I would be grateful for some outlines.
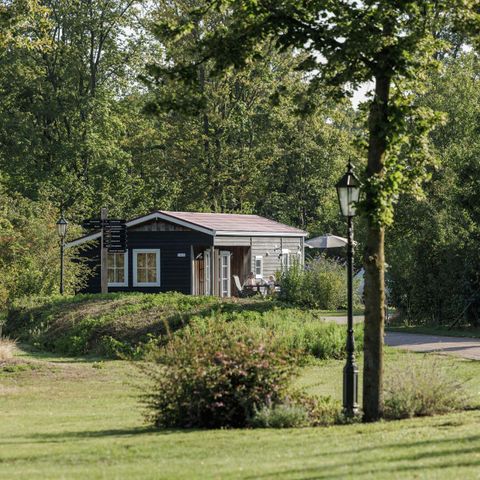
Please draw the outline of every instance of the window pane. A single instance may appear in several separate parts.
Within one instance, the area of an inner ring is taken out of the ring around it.
[[[146,280],[150,283],[155,283],[157,280],[157,275],[156,268],[151,269],[150,267],[147,271],[147,276],[148,280]]]
[[[115,264],[114,254],[110,253],[108,253],[107,258],[107,267],[109,268],[113,268]]]
[[[108,282],[110,283],[114,283],[115,281],[115,270],[112,268],[108,268],[108,276],[107,274]]]
[[[147,256],[147,260],[146,265],[149,266],[147,267],[152,269],[156,268],[156,253],[148,253]]]
[[[137,281],[140,283],[145,283],[147,282],[146,271],[145,269],[139,268],[137,271]]]
[[[146,266],[146,254],[144,253],[141,253],[137,254],[137,266],[140,268],[145,268]]]
[[[115,280],[119,283],[124,283],[125,279],[124,272],[123,268],[121,269],[117,269],[116,272],[117,280]]]
[[[125,256],[123,253],[119,253],[115,254],[116,267],[122,269],[124,268],[124,264]]]

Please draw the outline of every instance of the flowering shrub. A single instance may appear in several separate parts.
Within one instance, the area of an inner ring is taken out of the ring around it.
[[[160,428],[182,427],[189,428],[195,427],[200,428],[243,427],[248,426],[255,413],[265,406],[280,403],[285,394],[295,369],[292,357],[284,351],[274,348],[272,343],[266,337],[261,340],[249,335],[248,330],[240,330],[233,325],[219,320],[211,320],[207,322],[194,323],[173,335],[168,344],[158,349],[154,356],[154,363],[144,366],[144,370],[152,382],[152,392],[146,396],[147,418]]]

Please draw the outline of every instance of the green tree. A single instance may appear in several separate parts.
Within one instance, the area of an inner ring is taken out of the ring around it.
[[[415,106],[413,93],[423,88],[427,75],[436,64],[435,53],[446,47],[437,34],[438,20],[447,18],[450,31],[478,29],[478,6],[474,0],[411,1],[407,0],[386,1],[370,0],[359,2],[331,0],[308,1],[288,0],[273,2],[258,0],[212,0],[191,9],[181,22],[164,21],[157,28],[166,36],[180,38],[195,29],[204,16],[215,9],[225,20],[212,32],[200,38],[195,47],[195,57],[187,58],[183,65],[174,65],[170,70],[171,76],[185,78],[191,82],[195,79],[197,70],[208,58],[213,58],[218,72],[232,65],[238,68],[247,66],[251,59],[262,57],[262,42],[273,38],[284,51],[292,48],[306,53],[307,57],[298,68],[309,74],[311,92],[318,91],[323,84],[335,87],[357,86],[364,82],[373,81],[373,97],[368,108],[367,167],[365,173],[365,196],[363,207],[368,224],[364,261],[365,271],[365,304],[364,395],[363,399],[364,419],[370,421],[380,418],[383,412],[383,365],[384,287],[384,227],[393,221],[393,205],[401,192],[410,191],[419,192],[425,175],[428,156],[426,138],[437,117],[430,109]]]
[[[262,44],[263,55],[269,58],[268,62],[253,62],[242,70],[231,69],[222,78],[213,74],[214,62],[201,63],[196,70],[198,83],[191,85],[180,82],[165,71],[168,65],[182,66],[185,61],[197,61],[195,46],[199,39],[211,33],[223,23],[223,16],[213,13],[182,36],[173,38],[158,30],[153,30],[163,48],[163,55],[150,64],[144,79],[154,95],[149,110],[155,113],[165,132],[162,148],[165,155],[163,162],[178,193],[172,200],[172,208],[230,212],[258,213],[317,232],[323,233],[338,226],[338,210],[335,194],[330,187],[343,170],[343,158],[352,154],[354,150],[351,144],[354,113],[348,102],[336,104],[328,102],[322,92],[316,92],[317,101],[324,106],[303,117],[298,117],[299,99],[305,104],[310,92],[301,72],[295,71],[302,59],[290,51],[280,52],[267,41]],[[185,20],[185,12],[199,3],[189,0],[178,0],[174,2],[158,1],[153,14],[155,19],[169,20],[177,25]],[[317,203],[322,198],[322,209]]]
[[[33,199],[47,196],[55,203],[77,211],[77,215],[84,215],[102,203],[110,203],[123,192],[130,166],[130,155],[121,147],[125,129],[125,119],[129,114],[118,101],[127,93],[132,82],[130,69],[134,68],[142,45],[141,39],[132,39],[125,30],[136,25],[134,6],[139,3],[131,0],[87,2],[49,0],[42,3],[48,27],[48,48],[32,50],[23,43],[13,46],[0,56],[1,75],[0,80],[0,133],[2,182],[12,191],[17,191]],[[43,32],[43,25],[33,24],[31,34],[34,38]]]
[[[479,181],[480,175],[480,143],[478,139],[478,120],[480,113],[480,83],[478,78],[479,62],[477,55],[473,53],[444,58],[442,74],[431,78],[426,93],[419,97],[418,101],[444,113],[447,121],[432,133],[431,139],[438,165],[432,169],[432,181],[427,185],[425,198],[401,197],[396,214],[396,223],[388,235],[387,250],[393,300],[402,310],[405,317],[412,322],[449,323],[460,318],[463,312],[470,322],[479,323],[480,311],[480,280],[477,269],[480,260],[478,246],[480,235]]]
[[[49,295],[58,293],[60,273],[59,241],[55,225],[60,213],[52,205],[45,201],[33,202],[19,195],[10,195],[0,190],[0,309],[4,309],[9,304],[16,299],[36,295]],[[69,248],[66,253],[66,261],[65,276],[66,292],[73,293],[80,287],[86,278],[87,272],[83,264],[74,261],[74,252]],[[70,225],[70,235],[74,236],[80,232]]]
[[[31,49],[44,49],[49,46],[47,31],[49,26],[48,19],[48,9],[36,0],[2,0],[0,3],[0,56],[10,48],[21,46]]]

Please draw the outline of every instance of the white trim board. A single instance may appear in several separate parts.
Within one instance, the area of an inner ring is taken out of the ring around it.
[[[147,222],[151,220],[158,219],[166,221],[204,233],[210,235],[215,235],[215,231],[207,228],[196,225],[196,224],[179,219],[176,217],[172,216],[159,212],[154,212],[145,216],[126,222],[127,227],[135,226],[136,225]]]
[[[215,233],[216,237],[227,236],[233,236],[256,237],[276,237],[280,238],[281,237],[285,238],[286,237],[293,237],[300,238],[305,237],[309,234],[305,232],[293,233],[267,232],[252,231],[216,231]]]
[[[101,237],[101,232],[97,232],[92,234],[84,236],[70,242],[67,242],[65,245],[66,248],[74,247],[83,243],[97,239]]]

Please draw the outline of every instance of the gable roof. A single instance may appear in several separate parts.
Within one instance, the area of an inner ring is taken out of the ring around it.
[[[307,236],[307,232],[257,215],[213,213],[187,212],[180,212],[164,211],[158,210],[146,215],[141,216],[130,220],[126,222],[127,228],[157,219],[190,228],[190,229],[214,236],[272,236],[303,237]],[[100,230],[67,243],[66,246],[71,247],[99,238],[101,235]]]

